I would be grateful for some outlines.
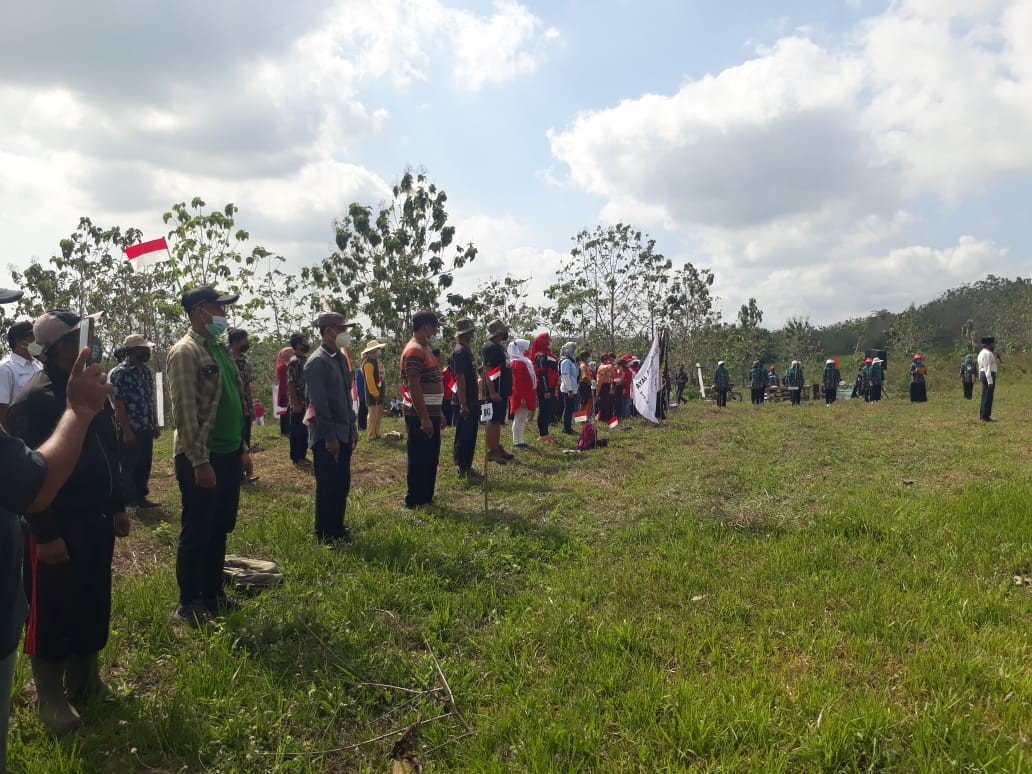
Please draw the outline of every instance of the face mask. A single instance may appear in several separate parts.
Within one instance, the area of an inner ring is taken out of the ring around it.
[[[428,337],[428,344],[437,346],[440,342],[440,336],[437,334]]]
[[[241,354],[247,353],[249,349],[249,343],[241,346],[239,350]]]
[[[139,354],[137,359],[140,363],[144,363],[148,362],[151,358],[151,353],[148,349]]]
[[[345,349],[352,341],[350,333],[346,331],[343,331],[338,333],[334,341],[339,349]]]
[[[223,316],[212,316],[211,322],[207,323],[205,327],[208,332],[215,337],[219,337],[228,329],[229,325],[227,318]]]
[[[27,345],[28,352],[34,357],[39,357],[43,352],[43,347],[35,342],[33,342]]]

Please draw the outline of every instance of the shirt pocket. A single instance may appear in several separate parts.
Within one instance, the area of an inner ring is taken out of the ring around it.
[[[197,383],[198,387],[197,396],[198,421],[203,424],[209,420],[212,414],[219,386],[220,374],[218,365],[214,363],[209,363],[199,367]]]

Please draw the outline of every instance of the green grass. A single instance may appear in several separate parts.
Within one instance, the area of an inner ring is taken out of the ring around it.
[[[18,699],[11,738],[13,771],[385,771],[398,730],[425,720],[415,752],[428,771],[1032,771],[1032,594],[1012,577],[1032,575],[1032,452],[1028,446],[1032,379],[1005,377],[993,425],[983,425],[951,381],[924,404],[766,406],[689,404],[661,428],[610,432],[610,448],[578,456],[547,448],[520,455],[518,464],[490,469],[490,510],[484,513],[482,492],[457,483],[449,465],[442,465],[436,514],[414,514],[402,508],[404,456],[398,443],[360,444],[348,517],[358,540],[339,554],[319,549],[311,537],[311,481],[286,463],[287,448],[270,426],[259,432],[258,488],[246,492],[231,551],[279,560],[287,584],[255,599],[213,633],[186,632],[171,625],[176,499],[165,439],[153,484],[165,510],[135,524],[133,536],[118,547],[114,631],[103,661],[121,701],[86,711],[87,728],[71,740],[56,742],[41,729],[30,708],[30,688]],[[1010,374],[1025,373],[1028,363],[1007,363]],[[456,703],[445,701],[443,673]]]

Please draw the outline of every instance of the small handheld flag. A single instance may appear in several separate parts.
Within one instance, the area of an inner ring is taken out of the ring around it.
[[[497,366],[487,372],[488,378],[492,381],[497,381],[500,377],[502,370],[502,366]]]
[[[611,429],[615,429],[619,424],[619,419],[615,416],[608,421],[608,427]]]
[[[588,417],[588,410],[576,412],[573,413],[573,420],[578,423],[583,423],[587,421]]]

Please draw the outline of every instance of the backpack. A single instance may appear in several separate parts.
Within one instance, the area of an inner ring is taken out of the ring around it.
[[[596,434],[594,424],[590,421],[586,421],[579,437],[577,447],[581,451],[586,451],[595,448],[596,444]]]

